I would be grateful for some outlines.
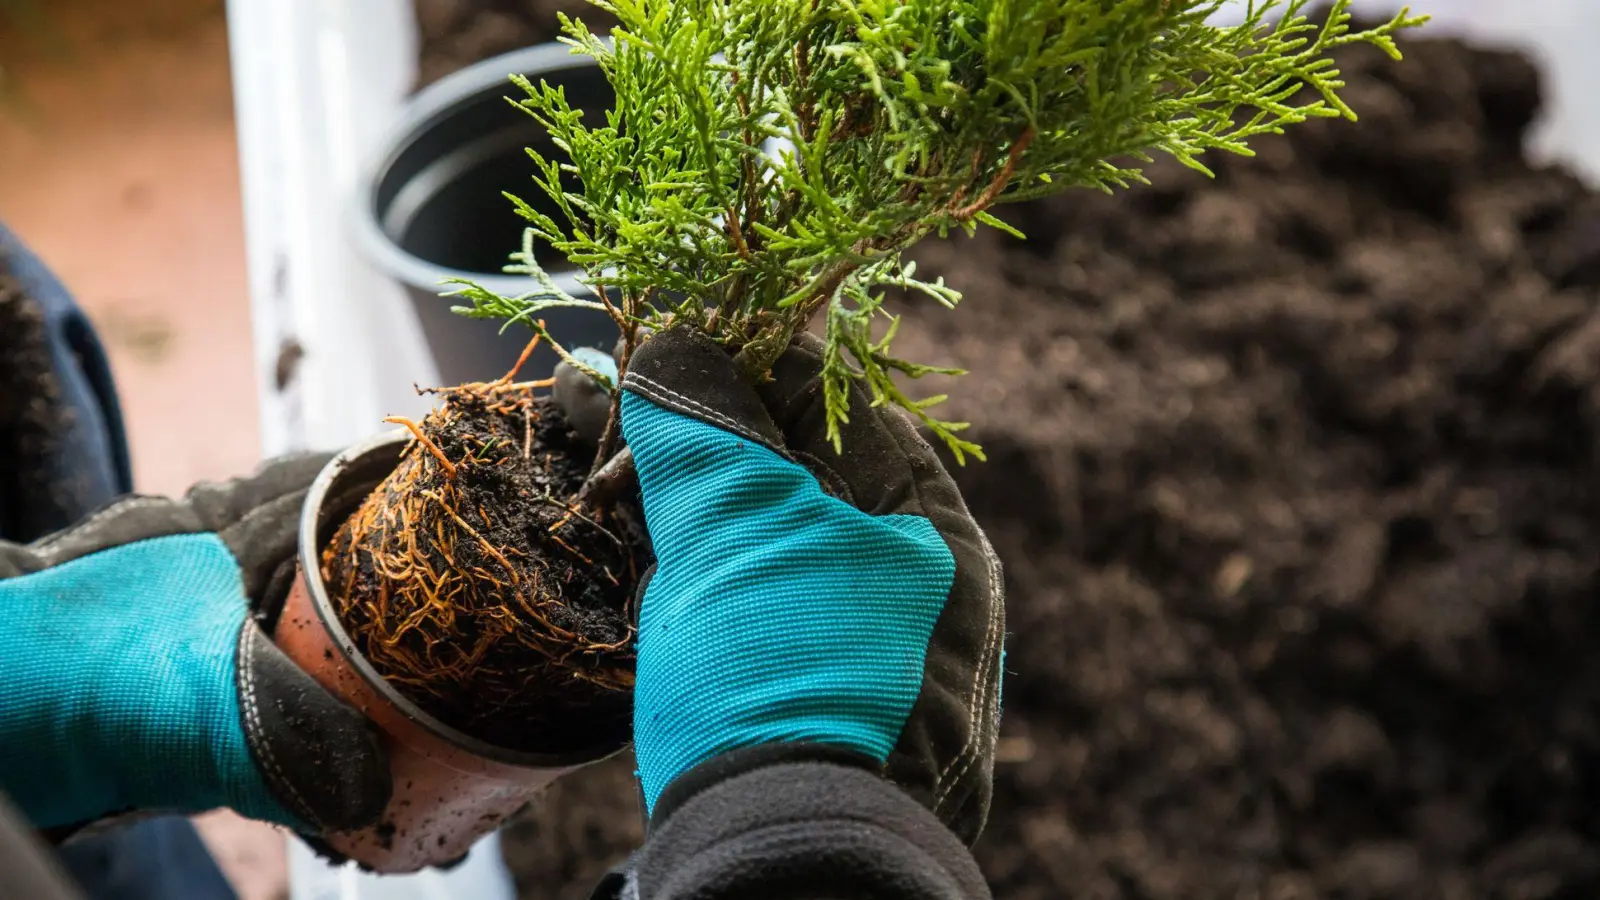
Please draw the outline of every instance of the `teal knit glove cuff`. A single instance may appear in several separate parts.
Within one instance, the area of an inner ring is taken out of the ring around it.
[[[227,805],[251,817],[304,828],[273,796],[259,774],[246,741],[236,683],[239,644],[248,610],[240,570],[229,550],[214,533],[157,537],[106,550],[32,574],[0,581],[0,785],[39,827],[72,824],[126,809],[166,809],[191,812]]]
[[[196,487],[184,498],[125,497],[73,526],[29,546],[0,542],[0,785],[38,825],[60,834],[129,811],[198,811],[224,806],[310,834],[361,828],[377,821],[392,791],[384,746],[365,716],[329,693],[279,651],[267,635],[295,576],[300,516],[308,487],[325,462],[320,456],[300,456],[271,461],[250,477]]]

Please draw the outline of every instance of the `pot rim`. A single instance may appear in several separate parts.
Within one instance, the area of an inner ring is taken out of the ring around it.
[[[335,614],[321,576],[318,534],[325,500],[343,472],[354,464],[381,453],[393,452],[397,461],[400,449],[412,439],[408,431],[400,429],[372,436],[345,449],[326,463],[309,488],[300,517],[297,558],[313,609],[343,658],[372,690],[425,732],[456,748],[496,762],[527,768],[566,768],[596,762],[621,752],[627,745],[610,744],[562,753],[540,753],[514,750],[483,741],[442,722],[405,697],[371,666],[354,644]]]
[[[364,167],[352,223],[358,244],[380,270],[411,287],[437,293],[448,279],[465,279],[502,294],[515,295],[528,289],[528,277],[466,271],[431,263],[402,249],[384,230],[378,208],[378,189],[384,175],[406,149],[422,134],[437,126],[457,105],[499,87],[510,88],[510,74],[547,74],[599,67],[594,57],[574,53],[568,45],[551,42],[527,47],[492,57],[452,73],[418,92],[407,105],[403,115],[378,146],[377,158]],[[579,278],[583,273],[579,267],[548,272],[559,288],[575,296],[588,289]]]

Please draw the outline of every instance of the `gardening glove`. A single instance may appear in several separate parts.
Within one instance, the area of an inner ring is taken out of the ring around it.
[[[592,446],[599,444],[611,412],[611,396],[608,390],[580,370],[563,361],[555,367],[552,398],[566,415],[569,424],[578,437]],[[615,380],[618,366],[612,357],[595,348],[579,347],[571,351],[571,355],[581,363]]]
[[[390,790],[386,760],[364,717],[328,694],[282,655],[266,635],[293,579],[299,517],[306,490],[326,460],[301,456],[271,463],[250,478],[196,487],[183,501],[151,497],[125,497],[78,524],[29,545],[0,543],[0,786],[38,827],[79,826],[133,810],[197,812],[220,806],[309,833],[368,826],[386,805]]]
[[[698,789],[694,771],[764,765],[779,758],[847,758],[886,775],[968,842],[976,839],[988,812],[998,715],[1003,632],[1003,589],[999,563],[933,450],[898,410],[873,406],[863,390],[852,387],[840,454],[826,435],[819,340],[802,335],[777,363],[768,382],[751,388],[722,348],[690,332],[670,329],[637,347],[622,384],[622,431],[635,458],[644,513],[658,562],[641,590],[634,739],[645,802],[659,820],[664,795]],[[570,367],[557,373],[557,387],[575,377]]]

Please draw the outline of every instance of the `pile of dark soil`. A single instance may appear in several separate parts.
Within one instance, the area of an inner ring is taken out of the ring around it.
[[[977,853],[1000,898],[1535,900],[1600,896],[1600,657],[1588,646],[1600,630],[1600,200],[1569,173],[1528,163],[1522,139],[1539,106],[1538,72],[1521,56],[1429,40],[1410,42],[1403,65],[1360,50],[1342,57],[1360,123],[1318,122],[1260,145],[1258,159],[1214,158],[1214,183],[1185,170],[1155,169],[1153,186],[1113,197],[1079,193],[1007,212],[1031,237],[1025,245],[995,234],[922,248],[923,265],[968,293],[957,313],[911,311],[899,345],[910,358],[965,366],[975,373],[950,386],[950,415],[971,420],[991,459],[958,472],[969,501],[1008,563],[1011,639],[995,812]],[[639,838],[637,805],[621,759],[567,781],[505,844],[526,898],[577,897]]]
[[[644,841],[644,811],[635,775],[635,757],[629,752],[560,780],[501,832],[503,852],[516,884],[520,900],[583,900],[611,867],[622,861]]]
[[[419,87],[427,85],[467,65],[527,46],[556,40],[561,34],[558,13],[564,13],[579,18],[596,30],[609,27],[612,19],[585,0],[414,0],[420,36]]]
[[[1217,182],[1163,168],[1151,188],[1112,198],[1079,193],[1011,212],[1033,241],[1023,245],[997,235],[924,249],[925,265],[968,293],[958,315],[917,315],[915,358],[963,365],[977,373],[949,391],[992,457],[959,473],[966,495],[1009,565],[1010,678],[994,815],[978,854],[999,898],[1346,899],[1600,897],[1600,604],[1600,199],[1566,171],[1530,165],[1520,148],[1539,101],[1538,73],[1525,58],[1441,41],[1411,42],[1403,65],[1360,51],[1342,57],[1360,124],[1322,121],[1260,146],[1260,159],[1216,159]]]

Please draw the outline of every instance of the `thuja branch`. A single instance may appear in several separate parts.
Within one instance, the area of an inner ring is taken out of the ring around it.
[[[551,213],[508,194],[530,227],[519,269],[535,279],[531,293],[512,299],[469,287],[467,314],[533,323],[537,311],[557,305],[604,306],[630,337],[637,326],[688,325],[728,346],[749,378],[761,378],[797,331],[824,316],[826,412],[837,445],[852,384],[913,413],[959,457],[982,452],[929,410],[940,398],[913,399],[896,380],[947,371],[898,358],[890,347],[896,321],[884,309],[884,291],[911,292],[952,307],[961,295],[941,282],[919,280],[903,252],[925,236],[987,225],[1012,230],[989,212],[997,205],[1076,188],[1108,191],[1142,182],[1141,165],[1162,153],[1208,175],[1201,157],[1210,150],[1249,154],[1248,140],[1316,117],[1356,117],[1337,94],[1343,83],[1330,54],[1341,46],[1364,42],[1398,58],[1394,35],[1426,20],[1403,12],[1367,30],[1352,30],[1347,0],[1336,0],[1320,23],[1304,15],[1309,0],[1257,0],[1237,26],[1210,24],[1223,0],[591,0],[621,22],[608,42],[570,18],[564,21],[568,44],[596,60],[617,93],[611,112],[574,110],[560,88],[519,78],[522,110],[542,123],[569,158],[555,159],[530,151],[535,185]],[[584,268],[589,282],[615,291],[616,303],[575,299],[560,292],[531,257],[534,239]]]

